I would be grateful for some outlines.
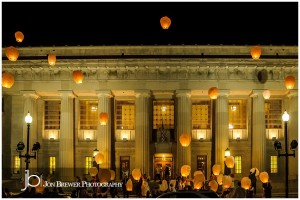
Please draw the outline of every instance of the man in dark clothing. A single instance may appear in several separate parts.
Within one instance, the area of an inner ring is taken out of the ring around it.
[[[128,175],[124,175],[123,179],[122,180],[122,184],[123,196],[124,198],[128,198],[129,197],[129,193],[126,188],[126,184],[129,179],[127,176]]]
[[[264,197],[265,198],[272,198],[271,192],[272,188],[271,183],[269,182],[265,183],[263,183]]]
[[[250,172],[249,178],[251,181],[251,186],[253,187],[254,191],[254,195],[256,195],[256,178],[255,173],[256,175],[256,168],[253,173]]]

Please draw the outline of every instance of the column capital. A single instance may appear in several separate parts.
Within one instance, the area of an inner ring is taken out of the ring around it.
[[[112,98],[113,97],[111,91],[112,90],[97,90],[96,93],[99,99],[101,97],[105,97]]]
[[[23,90],[19,92],[21,93],[20,94],[24,96],[25,97],[30,97],[36,100],[37,99],[41,96],[37,95],[35,90]]]
[[[224,89],[219,89],[218,92],[218,96],[223,96],[228,97],[230,92],[230,90]]]
[[[266,90],[264,89],[255,89],[257,90],[252,90],[251,94],[250,95],[251,98],[258,97],[258,96],[262,96],[264,91]]]
[[[287,95],[288,98],[297,97],[298,97],[298,90],[294,89],[292,91],[291,89]]]
[[[150,90],[135,90],[135,96],[138,97],[148,97],[149,99],[150,95]]]
[[[176,97],[191,97],[191,90],[176,90]]]
[[[60,97],[67,96],[73,98],[77,97],[76,96],[73,92],[72,90],[58,90],[58,92],[60,95]]]

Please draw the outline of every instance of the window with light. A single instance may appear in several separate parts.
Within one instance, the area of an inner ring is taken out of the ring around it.
[[[56,163],[56,158],[52,156],[50,156],[49,159],[49,172],[50,174],[54,174],[55,173]]]
[[[93,163],[92,158],[93,157],[85,157],[85,174],[89,174],[89,169],[91,168]]]
[[[280,100],[265,100],[265,105],[264,103],[265,109],[265,125],[266,129],[281,129],[282,127],[282,101]]]
[[[234,158],[235,164],[234,168],[235,166],[235,172],[236,174],[241,173],[242,173],[241,157],[242,156],[235,156]]]
[[[116,129],[123,130],[134,130],[135,128],[135,102],[132,100],[117,100],[116,103],[115,117],[116,119]]]
[[[60,128],[60,119],[61,105],[61,101],[55,100],[51,101],[45,101],[45,107],[44,112],[45,110],[44,121],[44,129],[47,130],[59,130]]]
[[[195,129],[210,129],[211,120],[211,106],[210,101],[206,101],[202,100],[204,101],[193,101],[192,104],[192,128]]]
[[[164,129],[174,129],[174,100],[154,100],[153,103],[153,129],[161,129],[163,125]]]
[[[13,173],[15,174],[19,174],[20,172],[20,163],[21,165],[19,156],[14,156],[14,162]]]
[[[270,168],[270,172],[273,173],[278,173],[278,157],[276,156],[271,156]]]
[[[232,100],[228,100],[228,108],[229,124],[229,128],[232,129],[246,129],[247,127],[247,100],[240,99],[238,100],[234,100],[230,99]]]
[[[98,121],[98,102],[96,101],[89,101],[81,100],[80,103],[80,129],[83,130],[95,130],[97,129]]]

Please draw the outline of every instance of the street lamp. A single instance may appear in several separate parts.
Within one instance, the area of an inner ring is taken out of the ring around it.
[[[276,140],[274,143],[274,147],[275,149],[278,153],[278,157],[283,156],[286,158],[285,163],[285,176],[286,174],[285,181],[285,197],[288,198],[288,169],[289,171],[288,162],[288,157],[291,156],[295,157],[295,151],[298,145],[297,141],[295,140],[292,141],[290,145],[290,149],[294,152],[290,154],[288,153],[287,140],[287,123],[289,119],[289,116],[286,110],[282,116],[282,120],[284,121],[284,127],[285,147],[285,153],[280,153],[280,151],[282,147],[280,142]]]
[[[32,151],[35,154],[33,155],[32,156],[30,152],[29,154],[29,147],[30,129],[30,125],[32,122],[32,116],[31,118],[29,111],[25,118],[25,121],[27,125],[27,140],[26,153],[27,154],[23,155],[20,153],[24,150],[25,146],[23,142],[19,142],[17,145],[17,152],[19,152],[19,157],[21,158],[23,157],[27,159],[25,159],[26,165],[26,170],[30,169],[29,168],[30,158],[32,158],[36,159],[36,154],[40,148],[41,147],[39,142],[35,142],[37,143],[33,144]]]

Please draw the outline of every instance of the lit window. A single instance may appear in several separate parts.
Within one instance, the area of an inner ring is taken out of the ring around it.
[[[210,105],[210,101],[194,101],[192,104],[192,128],[195,129],[210,129],[210,110],[211,106]]]
[[[174,129],[174,100],[153,100],[153,129],[161,129],[163,125],[164,129]]]
[[[92,157],[85,157],[85,174],[89,174],[89,170],[92,166],[93,161],[92,163]]]
[[[228,108],[229,124],[229,128],[232,129],[246,129],[247,121],[247,110],[246,106],[247,102],[246,100],[229,100],[228,103]]]
[[[282,101],[280,100],[265,100],[265,125],[266,129],[281,129],[282,127]]]
[[[56,163],[56,158],[51,156],[49,158],[49,172],[50,174],[54,174],[55,173]]]
[[[13,173],[15,174],[19,174],[20,172],[20,160],[19,156],[14,156],[14,164]]]
[[[97,129],[98,119],[98,111],[97,113],[98,106],[98,102],[96,101],[80,101],[80,129],[85,130],[95,130]]]
[[[235,163],[235,173],[241,173],[242,168],[241,161],[241,156],[236,156],[234,157]]]
[[[61,102],[59,101],[45,101],[45,114],[44,118],[45,124],[44,126],[45,130],[52,129],[59,130],[60,128],[60,116]]]
[[[134,101],[125,101],[120,100],[116,101],[116,109],[115,113],[116,125],[116,129],[121,130],[133,130],[135,125],[135,105]]]
[[[271,173],[278,173],[278,163],[277,156],[271,156],[271,162],[270,169]]]

